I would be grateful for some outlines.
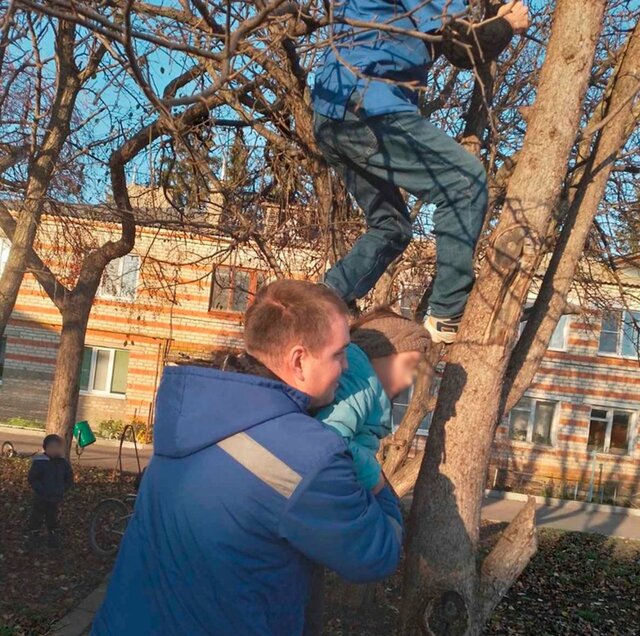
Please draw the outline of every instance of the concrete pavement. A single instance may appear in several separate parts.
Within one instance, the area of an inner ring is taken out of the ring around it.
[[[536,511],[536,518],[537,526],[572,531],[596,533],[609,536],[640,540],[640,511],[574,501],[560,500],[553,500],[549,502],[537,498]],[[483,518],[493,521],[511,521],[525,504],[525,500],[507,498],[501,493],[491,494],[485,500],[482,510]]]
[[[80,465],[95,466],[107,469],[112,469],[116,467],[119,445],[119,441],[98,439],[95,443],[85,448],[81,456],[77,456],[72,448],[71,459],[73,465]],[[0,425],[0,445],[6,441],[11,441],[18,453],[34,453],[42,451],[42,440],[44,436],[44,432],[40,430],[21,429]],[[138,468],[135,453],[132,443],[126,442],[122,450],[122,458],[123,470],[127,472],[137,472]],[[138,445],[138,451],[141,467],[144,468],[152,455],[152,445]]]

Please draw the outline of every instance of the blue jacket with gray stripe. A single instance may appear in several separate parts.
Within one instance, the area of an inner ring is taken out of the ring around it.
[[[294,636],[302,634],[304,610],[314,563],[324,564],[352,582],[364,582],[386,577],[396,569],[400,556],[402,536],[399,502],[387,488],[375,497],[359,485],[345,441],[306,413],[308,397],[275,380],[183,365],[166,369],[158,394],[154,455],[143,478],[133,516],[123,539],[106,598],[93,624],[93,636]]]

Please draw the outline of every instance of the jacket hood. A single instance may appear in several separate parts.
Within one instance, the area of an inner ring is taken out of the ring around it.
[[[235,434],[249,429],[261,423],[293,412],[305,412],[309,404],[308,396],[276,380],[195,366],[166,367],[158,390],[154,428],[154,454],[178,458],[192,454]]]

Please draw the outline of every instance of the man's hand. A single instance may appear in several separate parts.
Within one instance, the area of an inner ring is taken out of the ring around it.
[[[503,5],[498,12],[498,17],[503,17],[509,22],[513,29],[514,33],[521,34],[526,31],[530,24],[528,7],[520,0],[515,0]]]

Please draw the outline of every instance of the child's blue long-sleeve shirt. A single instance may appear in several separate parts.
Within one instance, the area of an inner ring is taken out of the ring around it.
[[[391,433],[391,403],[383,388],[367,355],[356,344],[350,344],[347,349],[348,369],[342,374],[333,404],[321,409],[316,416],[321,421],[332,428],[346,440],[353,458],[358,479],[365,489],[373,489],[381,478],[381,468],[375,456],[380,446],[380,440]]]

